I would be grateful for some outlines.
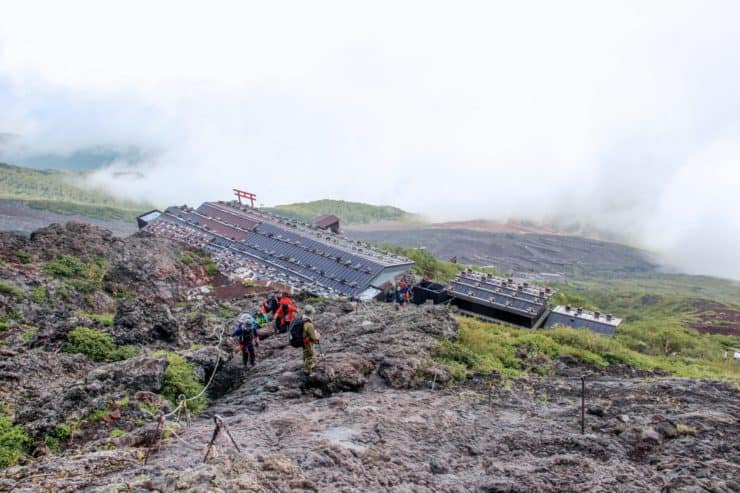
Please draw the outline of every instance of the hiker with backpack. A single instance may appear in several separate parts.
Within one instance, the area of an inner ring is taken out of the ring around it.
[[[256,364],[256,355],[255,346],[259,347],[259,338],[256,325],[251,316],[245,313],[240,316],[231,335],[239,342],[240,349],[242,353],[243,366],[247,367],[248,362],[253,368]]]
[[[295,315],[298,311],[287,291],[280,300],[278,309],[275,316],[275,325],[276,333],[283,333],[287,332],[291,324],[295,319]]]
[[[274,317],[279,307],[278,293],[273,291],[268,297],[264,299],[260,307],[260,312],[267,317],[272,316]]]
[[[297,319],[291,324],[289,334],[289,342],[291,346],[298,348],[303,348],[304,376],[309,376],[315,364],[315,355],[314,344],[319,342],[320,336],[319,332],[315,328],[311,316],[316,312],[312,305],[306,305],[302,316]]]

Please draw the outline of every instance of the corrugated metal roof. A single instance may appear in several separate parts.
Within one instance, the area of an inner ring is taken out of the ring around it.
[[[340,218],[335,215],[331,214],[326,215],[318,216],[310,222],[320,228],[327,228],[335,224],[340,222]]]
[[[234,204],[216,203],[204,203],[196,210],[185,207],[171,207],[161,216],[147,226],[147,230],[199,248],[205,248],[213,252],[219,265],[232,271],[244,268],[250,269],[255,277],[279,282],[327,296],[339,294],[356,297],[384,272],[414,265],[411,261],[399,256],[385,253],[340,235],[314,229],[309,226],[265,213],[259,210]]]

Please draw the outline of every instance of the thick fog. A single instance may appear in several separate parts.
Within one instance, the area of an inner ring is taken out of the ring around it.
[[[0,4],[0,133],[13,134],[0,140],[3,155],[19,162],[39,154],[71,155],[84,149],[119,149],[121,155],[89,180],[122,195],[168,205],[229,198],[234,185],[256,192],[260,203],[273,204],[331,197],[398,206],[438,220],[470,218],[521,219],[583,225],[662,253],[669,262],[688,272],[740,278],[740,68],[738,60],[740,5],[736,2],[365,2],[273,2],[267,7],[241,2],[155,2],[66,2]]]

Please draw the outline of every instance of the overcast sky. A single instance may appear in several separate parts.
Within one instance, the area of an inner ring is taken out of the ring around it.
[[[94,182],[116,187],[116,192],[166,205],[229,198],[233,185],[253,191],[264,204],[331,198],[391,204],[438,219],[469,218],[559,220],[592,224],[662,254],[686,271],[740,278],[740,28],[740,1],[533,2],[214,2],[35,2],[26,0],[0,3],[0,131],[21,135],[26,152],[68,153],[96,146],[140,149],[145,158],[135,163],[119,161],[95,175]]]

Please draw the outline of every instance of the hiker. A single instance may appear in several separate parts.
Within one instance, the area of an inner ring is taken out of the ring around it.
[[[409,288],[404,279],[400,283],[399,288],[397,292],[397,297],[398,301],[401,306],[405,305],[409,300]]]
[[[266,298],[263,301],[260,308],[260,312],[267,317],[272,316],[274,317],[279,307],[279,304],[277,292],[273,292]]]
[[[302,325],[303,347],[304,374],[307,378],[310,374],[315,364],[315,355],[314,344],[319,342],[320,336],[319,332],[315,328],[311,316],[316,312],[312,305],[306,305],[304,308],[304,312],[301,318]],[[292,331],[290,336],[293,336]]]
[[[265,326],[269,321],[269,316],[265,313],[264,313],[260,310],[258,310],[254,312],[253,316],[252,316],[255,322],[257,328],[261,328]]]
[[[256,329],[256,325],[251,316],[245,313],[241,315],[236,324],[231,336],[236,338],[239,344],[242,355],[243,363],[246,368],[248,362],[253,368],[256,364],[256,358],[255,345],[259,348],[259,337]]]
[[[286,333],[290,325],[295,319],[295,315],[298,311],[292,300],[287,292],[285,292],[279,302],[279,307],[275,315],[275,325],[276,333]]]

